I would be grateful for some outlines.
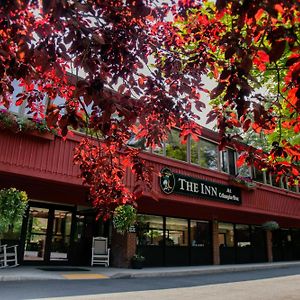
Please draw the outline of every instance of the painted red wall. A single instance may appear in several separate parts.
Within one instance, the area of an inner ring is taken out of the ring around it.
[[[244,223],[254,223],[258,224],[275,219],[280,221],[282,226],[300,227],[300,194],[257,183],[257,188],[253,191],[242,191],[242,205],[235,205],[193,197],[178,195],[166,195],[161,192],[158,182],[158,173],[164,167],[168,166],[173,172],[222,184],[229,184],[229,175],[196,166],[148,153],[143,153],[142,157],[154,168],[152,189],[145,192],[143,197],[139,201],[139,208],[141,212],[182,217],[213,219]],[[79,168],[73,164],[73,157],[74,149],[80,139],[79,134],[64,141],[61,137],[56,137],[53,141],[31,136],[0,131],[0,186],[9,185],[24,186],[24,190],[30,190],[33,197],[53,198],[55,194],[58,202],[87,203],[87,190],[82,187],[82,183],[79,177]],[[135,182],[133,175],[128,171],[126,178],[126,185],[133,187]]]

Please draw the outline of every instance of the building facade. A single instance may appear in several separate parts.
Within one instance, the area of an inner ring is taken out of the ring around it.
[[[300,196],[298,187],[289,187],[284,177],[278,184],[271,174],[260,173],[253,169],[246,168],[238,170],[235,164],[237,154],[230,148],[220,152],[217,147],[217,136],[213,131],[203,129],[203,136],[198,143],[190,140],[186,145],[180,145],[177,130],[172,131],[168,140],[162,148],[146,150],[140,155],[154,168],[152,190],[145,190],[143,195],[138,201],[138,221],[132,232],[122,236],[115,233],[110,223],[96,222],[94,212],[88,200],[88,191],[79,178],[79,168],[73,164],[74,149],[82,136],[76,133],[65,141],[59,136],[16,134],[4,130],[0,131],[0,187],[14,187],[26,191],[30,199],[29,205],[22,224],[13,234],[4,236],[9,243],[19,243],[19,256],[21,263],[62,264],[90,264],[92,236],[107,236],[111,247],[112,265],[125,267],[129,265],[130,257],[137,251],[145,256],[147,266],[165,266],[242,263],[294,260],[300,260]],[[277,222],[280,228],[272,231],[261,225],[271,221]],[[126,186],[134,187],[134,179],[129,170],[126,179]]]

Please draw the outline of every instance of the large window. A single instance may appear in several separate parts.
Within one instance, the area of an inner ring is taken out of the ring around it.
[[[190,139],[190,155],[191,163],[199,165],[200,163],[200,147],[199,143],[192,139]]]
[[[163,241],[163,217],[148,215],[139,215],[137,221],[137,229],[138,245],[142,246],[149,245],[162,245]]]
[[[238,247],[249,247],[251,246],[250,229],[249,225],[237,224],[235,228],[236,232],[236,237],[235,235],[237,246]]]
[[[211,227],[209,222],[205,221],[184,219],[180,218],[166,217],[162,217],[150,215],[138,215],[138,219],[136,228],[137,238],[138,236],[137,248],[140,253],[146,257],[146,265],[151,266],[161,266],[190,265],[188,264],[197,265],[209,264],[212,262],[211,233]]]
[[[166,156],[172,158],[183,161],[187,161],[187,149],[186,144],[182,144],[180,140],[179,133],[179,131],[174,129],[172,129],[170,133],[167,141],[165,145],[166,149]]]
[[[234,225],[229,223],[219,223],[219,244],[220,248],[227,247],[234,247]]]
[[[217,145],[208,141],[202,139],[199,141],[200,149],[200,166],[206,168],[216,170],[218,169],[218,152]]]
[[[258,169],[253,167],[252,170],[252,176],[253,180],[260,182],[265,183],[266,179],[263,177],[265,177],[263,173],[263,171],[259,170]]]
[[[166,246],[171,246],[175,245],[182,246],[187,246],[188,244],[188,222],[186,219],[170,218],[166,218]]]
[[[203,221],[198,221],[194,220],[190,222],[190,232],[191,230],[190,239],[190,243],[192,247],[203,247],[210,246],[211,244],[211,233],[210,226],[209,222]]]
[[[213,143],[203,139],[199,139],[201,140],[198,142],[193,141],[195,140],[191,140],[191,161],[192,163],[200,165],[202,167],[214,170],[218,170],[218,156],[219,152],[217,148],[217,145]]]
[[[222,171],[227,173],[231,175],[236,175],[235,152],[235,151],[231,149],[228,149],[221,151],[221,167]]]

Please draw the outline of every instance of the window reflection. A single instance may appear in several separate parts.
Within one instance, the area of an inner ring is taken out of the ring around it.
[[[190,139],[191,157],[191,163],[198,164],[199,166],[200,162],[200,146],[199,142],[197,142],[192,139]]]
[[[139,215],[137,221],[137,226],[136,224],[137,231],[138,243],[140,246],[149,245],[162,245],[163,239],[163,217],[148,215]]]
[[[184,219],[172,218],[166,218],[166,246],[176,246],[174,245],[183,246],[187,246],[188,244],[188,221]]]
[[[218,224],[219,232],[218,236],[219,238],[219,245],[221,248],[224,247],[234,247],[234,225],[229,223],[220,223]]]
[[[202,167],[215,170],[218,170],[218,153],[217,145],[213,143],[206,140],[202,139],[201,138],[199,142],[195,142],[195,141],[191,139],[191,161],[192,163],[200,165]]]
[[[198,247],[205,247],[210,245],[211,243],[211,237],[210,226],[209,222],[201,221],[191,221],[190,226],[191,233],[190,236],[191,241],[190,242],[191,246]]]
[[[248,225],[237,224],[235,228],[236,232],[236,239],[237,247],[250,247],[251,245],[250,230],[250,226]]]
[[[263,171],[259,170],[258,169],[253,167],[252,170],[252,174],[253,180],[264,183],[265,182],[264,177]]]
[[[67,211],[55,210],[54,218],[53,223],[53,228],[52,237],[51,250],[50,259],[53,260],[66,260],[68,254],[70,242],[71,227],[72,217],[72,213]]]
[[[221,167],[222,171],[228,173],[232,175],[236,175],[235,156],[235,151],[231,149],[228,149],[221,151]]]
[[[186,144],[181,144],[180,138],[179,135],[179,131],[177,130],[172,129],[169,135],[168,139],[166,143],[166,156],[172,158],[177,159],[183,161],[187,161],[187,153]]]
[[[218,152],[217,145],[208,141],[202,139],[201,138],[199,142],[200,146],[200,166],[206,168],[216,170],[218,169]]]
[[[45,248],[46,238],[48,223],[49,209],[30,207],[28,221],[26,239],[25,243],[24,260],[36,260],[34,261],[40,260],[40,261],[44,260]]]

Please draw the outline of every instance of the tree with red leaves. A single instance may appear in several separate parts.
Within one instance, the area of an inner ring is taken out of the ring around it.
[[[230,1],[220,0],[215,3],[203,1],[188,1],[188,8],[177,14],[174,25],[173,35],[178,37],[171,46],[172,50],[178,51],[177,61],[181,61],[181,71],[193,70],[199,74],[206,74],[215,80],[217,85],[210,93],[211,104],[213,108],[209,114],[209,121],[216,120],[222,139],[221,146],[229,143],[234,144],[239,151],[244,151],[238,162],[239,166],[245,163],[252,165],[259,169],[266,169],[279,178],[284,175],[288,176],[290,184],[298,183],[300,152],[300,56],[299,52],[300,46],[300,1]],[[262,143],[246,149],[233,140],[247,140],[258,140],[255,136],[266,139],[268,147],[262,147]],[[174,60],[174,55],[170,55],[170,59]],[[160,67],[164,67],[163,61]]]
[[[193,107],[200,110],[205,106],[201,99],[201,93],[208,92],[203,82],[203,75],[212,76],[218,84],[210,93],[213,107],[208,120],[216,119],[222,139],[221,147],[234,141],[234,137],[228,130],[236,127],[246,132],[273,134],[273,146],[269,152],[254,148],[241,156],[241,160],[260,168],[268,167],[280,174],[289,174],[291,179],[298,177],[299,144],[289,138],[291,132],[299,133],[300,88],[299,83],[300,62],[299,47],[299,5],[297,1],[233,1],[218,0],[215,4],[204,1],[170,1],[166,3],[148,0],[72,1],[65,0],[35,1],[5,0],[0,7],[0,85],[1,105],[8,108],[14,100],[18,106],[25,102],[29,111],[33,112],[33,118],[45,118],[49,127],[59,129],[63,136],[67,136],[69,128],[86,128],[87,136],[77,148],[74,160],[80,167],[84,181],[89,185],[91,198],[100,215],[108,217],[115,207],[121,204],[133,204],[140,190],[131,191],[124,184],[125,169],[130,169],[137,175],[137,182],[151,183],[151,171],[139,157],[139,150],[127,146],[134,133],[137,140],[144,139],[146,147],[154,147],[166,139],[169,131],[175,125],[182,129],[181,135],[183,143],[189,135],[195,136],[200,133]],[[12,96],[14,79],[24,88],[15,101]],[[261,84],[269,91],[269,97],[256,91]],[[41,104],[46,93],[51,101],[46,109]],[[57,105],[55,101],[56,97],[64,98],[64,103]]]

